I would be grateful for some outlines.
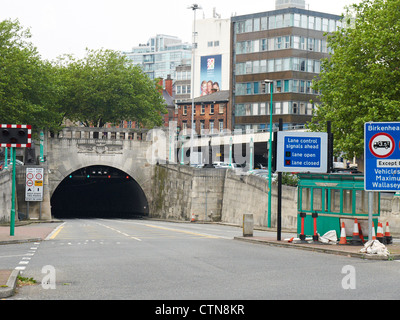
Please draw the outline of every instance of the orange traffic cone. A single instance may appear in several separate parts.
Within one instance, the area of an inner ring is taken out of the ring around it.
[[[376,239],[382,243],[386,242],[384,240],[383,230],[382,223],[380,222],[378,222],[377,232],[376,237]]]
[[[390,233],[389,224],[387,221],[386,225],[384,237],[386,244],[391,244],[393,243],[391,234]]]
[[[373,220],[372,223],[372,240],[377,240],[375,230]]]
[[[353,231],[353,235],[351,240],[351,244],[354,245],[363,245],[363,243],[360,237],[359,232],[358,223],[357,218],[355,218]]]
[[[195,215],[196,214],[192,213],[191,220],[191,222],[195,222]]]
[[[346,237],[345,224],[343,221],[342,224],[340,238],[339,244],[348,244],[347,241]]]

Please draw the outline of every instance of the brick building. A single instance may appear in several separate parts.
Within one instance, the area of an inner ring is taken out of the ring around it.
[[[195,111],[194,118],[196,134],[208,133],[211,134],[220,132],[225,129],[231,129],[230,121],[227,116],[230,112],[229,97],[229,91],[227,90],[215,92],[209,95],[198,97],[194,99]],[[177,102],[177,112],[174,120],[177,121],[177,127],[179,131],[183,130],[184,135],[186,130],[192,127],[192,100],[187,100],[182,102]]]

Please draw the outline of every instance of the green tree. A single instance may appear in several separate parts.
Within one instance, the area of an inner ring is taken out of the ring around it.
[[[348,158],[363,155],[364,147],[364,123],[371,121],[399,121],[400,117],[400,0],[363,0],[360,4],[350,6],[342,22],[342,28],[327,39],[332,52],[331,58],[323,61],[320,77],[315,83],[315,88],[321,92],[321,104],[317,110],[315,116],[310,124],[310,128],[315,131],[326,131],[326,121],[332,121],[332,130],[335,136],[335,152],[344,152]]]
[[[140,67],[132,65],[127,59],[116,51],[108,50],[88,50],[85,59],[75,59],[70,56],[64,57],[59,59],[57,66],[61,81],[62,93],[60,101],[65,112],[65,117],[73,121],[80,121],[86,126],[102,127],[107,123],[118,124],[121,120],[136,121],[146,127],[160,126],[162,122],[162,114],[166,112],[164,100],[156,83],[143,73]]]
[[[16,124],[31,124],[35,130],[47,128],[52,129],[56,128],[61,121],[62,116],[57,107],[56,102],[57,99],[53,68],[49,62],[42,61],[36,49],[29,41],[31,37],[29,29],[24,29],[18,21],[5,20],[0,23],[0,115],[1,123]]]

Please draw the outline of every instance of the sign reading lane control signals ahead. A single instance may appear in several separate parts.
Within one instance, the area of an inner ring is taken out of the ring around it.
[[[369,123],[365,123],[364,132],[365,141],[364,152],[364,161],[365,191],[387,191],[391,192],[400,190],[400,123],[394,122],[377,123],[371,122]]]
[[[291,132],[279,131],[277,137],[277,161],[276,168],[278,172],[300,172],[323,173],[327,172],[328,139],[328,133],[304,132]]]

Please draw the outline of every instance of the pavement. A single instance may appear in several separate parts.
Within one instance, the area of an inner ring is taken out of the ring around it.
[[[37,222],[34,223],[30,222],[16,222],[14,229],[14,236],[10,235],[10,225],[0,225],[0,251],[1,249],[1,245],[43,241],[62,223],[59,221],[55,221],[53,222],[47,222],[43,223]],[[15,292],[19,272],[18,270],[0,269],[0,299],[12,296]]]
[[[342,255],[350,257],[354,257],[363,259],[382,260],[400,260],[400,239],[393,238],[393,244],[385,245],[390,254],[386,256],[362,253],[359,251],[365,246],[314,243],[312,240],[307,243],[297,243],[296,240],[288,242],[290,238],[283,238],[280,242],[275,237],[245,236],[234,237],[234,240],[243,241],[259,244],[287,248],[307,250],[331,254]],[[1,251],[1,245],[43,241],[62,223],[62,221],[42,222],[17,222],[14,229],[14,236],[10,235],[10,225],[0,225],[0,249]],[[14,294],[19,273],[18,270],[0,270],[0,298],[5,298]],[[297,238],[296,233],[291,236]]]

